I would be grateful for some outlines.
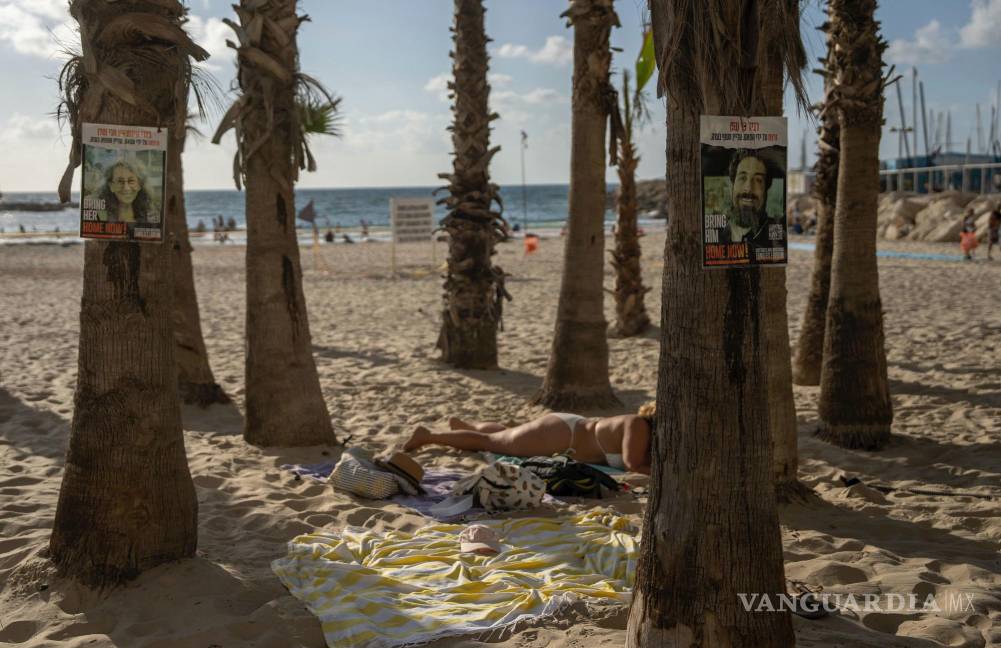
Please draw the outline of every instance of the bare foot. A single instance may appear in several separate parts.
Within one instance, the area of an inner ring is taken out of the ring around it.
[[[417,449],[430,442],[431,432],[427,427],[421,425],[416,427],[410,438],[402,448],[405,452]]]

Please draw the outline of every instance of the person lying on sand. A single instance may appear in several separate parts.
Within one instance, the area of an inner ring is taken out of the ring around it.
[[[487,451],[521,457],[546,456],[564,452],[572,448],[574,460],[588,463],[601,464],[649,475],[651,462],[652,406],[644,406],[638,415],[624,415],[602,418],[588,418],[566,413],[549,413],[529,422],[510,428],[500,423],[467,421],[454,417],[449,420],[449,431],[437,431],[418,425],[404,447],[404,451],[412,451],[426,445],[442,445],[470,451]]]

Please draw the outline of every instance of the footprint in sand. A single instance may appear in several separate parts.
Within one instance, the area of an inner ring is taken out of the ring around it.
[[[205,475],[200,475],[193,478],[193,483],[198,487],[210,489],[216,489],[219,485],[223,483],[223,479],[217,476]]]
[[[10,487],[29,486],[37,484],[41,482],[41,478],[28,476],[19,476],[0,481],[0,488]]]
[[[22,643],[33,637],[37,630],[38,626],[36,622],[32,621],[16,621],[6,625],[0,631],[0,643],[11,644],[15,644]]]

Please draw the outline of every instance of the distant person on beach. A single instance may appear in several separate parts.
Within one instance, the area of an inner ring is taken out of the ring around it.
[[[203,220],[200,219],[197,223],[195,230],[199,233],[203,233],[206,231],[206,227],[203,221]]]
[[[119,160],[108,168],[105,175],[105,182],[98,194],[97,198],[103,201],[104,209],[98,210],[98,218],[107,222],[123,222],[130,223],[147,221],[156,209],[146,188],[147,179],[143,168],[137,163],[125,160]]]
[[[26,230],[23,224],[19,224],[19,232],[23,234],[26,233]]]
[[[361,219],[360,223],[361,229],[361,234],[362,238],[368,238],[369,234],[369,223],[365,219]]]
[[[231,217],[226,221],[226,231],[235,231],[237,228],[237,224],[235,218]]]
[[[975,231],[976,227],[976,216],[974,212],[973,208],[967,208],[964,218],[962,232],[971,232]]]
[[[547,456],[572,450],[574,459],[586,463],[601,464],[649,475],[651,463],[651,437],[653,430],[653,405],[643,407],[637,415],[623,415],[604,418],[587,418],[567,413],[549,413],[529,422],[510,428],[500,423],[467,421],[454,417],[449,419],[449,431],[434,431],[424,426],[417,427],[404,447],[404,451],[412,451],[426,445],[442,445],[469,451],[487,451],[521,457]]]
[[[1001,202],[991,211],[988,222],[988,245],[987,256],[988,260],[992,260],[992,250],[995,245],[1001,245],[1001,219]]]
[[[334,243],[335,241],[335,237],[334,232],[330,229],[328,228],[325,234],[325,241],[328,243]]]
[[[344,243],[350,244],[354,244],[354,240],[346,233],[342,235],[342,239]]]

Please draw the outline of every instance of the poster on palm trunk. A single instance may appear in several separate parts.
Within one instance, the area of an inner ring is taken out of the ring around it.
[[[163,241],[166,165],[167,129],[154,127],[93,124],[84,123],[82,127],[82,157],[80,238],[158,243]]]
[[[703,217],[702,224],[703,268],[728,268],[786,264],[788,253],[786,217],[787,120],[782,117],[739,117],[702,115],[700,128]]]

